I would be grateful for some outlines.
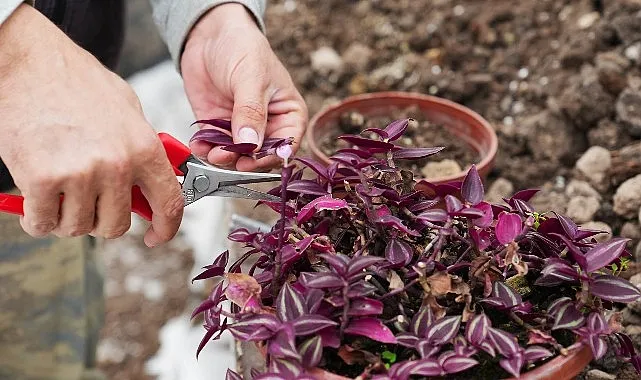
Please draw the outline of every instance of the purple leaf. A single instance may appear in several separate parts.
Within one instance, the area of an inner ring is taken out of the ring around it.
[[[429,306],[422,306],[412,319],[410,327],[412,332],[417,336],[421,337],[425,337],[427,330],[432,324],[434,319],[433,314]]]
[[[230,135],[222,131],[215,129],[201,129],[194,134],[189,141],[204,141],[215,145],[222,146],[227,146],[233,144],[233,140]]]
[[[328,327],[336,326],[337,323],[325,317],[318,315],[311,314],[309,315],[304,315],[300,317],[293,322],[293,327],[296,335],[300,336],[313,334],[322,330]]]
[[[475,229],[470,229],[470,235],[475,244],[479,251],[483,251],[490,246],[491,242],[491,237],[489,232],[484,230],[479,231]]]
[[[493,289],[493,293],[494,297],[500,298],[503,302],[505,306],[511,307],[516,306],[522,303],[522,299],[520,295],[514,290],[501,281],[495,281]]]
[[[393,158],[397,160],[416,160],[425,158],[433,155],[438,153],[444,149],[444,147],[436,147],[432,148],[403,148],[394,152],[393,153]]]
[[[479,218],[472,220],[474,225],[480,228],[484,228],[488,227],[492,224],[494,215],[491,204],[485,202],[481,202],[474,207],[479,210],[483,213],[483,216]]]
[[[387,139],[390,141],[394,141],[401,137],[407,128],[410,121],[414,120],[410,118],[411,119],[402,119],[396,120],[387,125],[384,131],[387,135]]]
[[[487,336],[488,332],[491,327],[491,324],[488,317],[482,313],[475,316],[467,322],[465,334],[467,341],[471,344],[475,346],[480,346],[485,340]]]
[[[448,214],[445,210],[439,209],[429,209],[419,214],[417,217],[418,220],[424,222],[437,223],[441,223],[446,222],[449,218]]]
[[[258,146],[256,144],[250,143],[237,143],[239,144],[234,144],[228,145],[222,148],[224,150],[231,152],[242,154],[250,154],[254,152]]]
[[[383,129],[375,128],[367,128],[360,133],[362,134],[368,132],[375,134],[382,140],[384,140],[388,138],[388,134]]]
[[[534,212],[533,208],[530,205],[523,201],[515,198],[514,202],[516,210],[522,215],[525,215],[530,214]]]
[[[547,309],[547,313],[553,316],[555,316],[559,312],[562,307],[573,302],[572,301],[569,297],[562,297],[557,299],[550,304]]]
[[[248,340],[247,338],[251,336],[257,329],[264,329],[273,332],[278,330],[282,323],[274,316],[266,314],[257,314],[241,320],[229,326],[229,329],[236,338],[240,340]]]
[[[209,278],[221,276],[225,273],[225,268],[223,267],[216,266],[205,270],[197,276],[192,279],[192,283],[197,280],[207,279]]]
[[[318,334],[321,338],[323,347],[339,348],[341,342],[338,329],[332,327],[328,327],[318,332]]]
[[[524,358],[526,362],[530,363],[544,359],[552,356],[552,352],[540,346],[534,346],[529,346],[524,352]]]
[[[300,275],[301,284],[308,288],[322,289],[327,288],[329,289],[343,287],[344,283],[343,279],[336,274],[327,272],[313,273],[305,272]]]
[[[468,208],[464,208],[456,212],[451,213],[450,215],[456,217],[464,217],[472,219],[476,219],[483,218],[485,217],[485,213],[481,210],[476,208],[470,207]]]
[[[614,302],[629,303],[633,302],[639,299],[641,293],[638,288],[628,281],[622,278],[610,275],[599,275],[594,278],[590,285],[590,292],[594,295],[602,299]]]
[[[345,200],[333,198],[330,194],[323,196],[315,199],[303,207],[299,212],[296,218],[298,223],[303,223],[307,221],[312,218],[315,212],[325,210],[338,210],[348,208],[347,202]]]
[[[437,354],[440,350],[441,348],[440,346],[436,346],[432,344],[428,341],[426,340],[422,340],[417,343],[416,347],[415,347],[422,359],[423,358],[428,358],[432,357]]]
[[[207,343],[211,340],[214,335],[218,330],[218,326],[210,326],[212,327],[208,327],[205,334],[201,340],[197,349],[196,357],[198,358],[198,357],[200,353]]]
[[[327,195],[327,191],[320,185],[316,181],[306,180],[296,180],[289,182],[287,186],[287,190],[290,191],[302,194],[311,195],[321,195],[319,196]]]
[[[480,177],[475,165],[472,165],[467,174],[465,178],[461,187],[461,194],[466,202],[473,206],[476,205],[482,201],[484,196],[484,189],[483,184]]]
[[[463,209],[464,205],[462,203],[459,199],[452,195],[446,195],[445,198],[446,208],[448,212],[449,213],[453,213]]]
[[[350,286],[347,295],[350,298],[366,296],[373,293],[378,289],[373,285],[364,281],[360,281],[356,283],[351,285]]]
[[[563,229],[567,235],[570,239],[575,239],[578,232],[578,226],[569,218],[565,216],[558,213],[555,213]]]
[[[578,328],[582,326],[585,320],[584,316],[580,312],[573,303],[566,303],[557,310],[559,311],[555,314],[555,318],[552,330],[563,329],[568,329],[573,330]]]
[[[479,347],[480,348],[488,354],[493,357],[497,356],[493,345],[492,344],[491,340],[487,340],[483,342]]]
[[[455,356],[449,358],[444,361],[442,366],[443,370],[446,374],[452,374],[464,371],[473,367],[479,363],[474,358]]]
[[[489,328],[489,337],[494,344],[494,346],[501,355],[505,357],[511,357],[519,352],[520,347],[515,336],[502,330],[494,328]]]
[[[241,376],[235,372],[230,369],[227,369],[226,376],[225,380],[243,380]]]
[[[324,292],[318,289],[308,289],[304,296],[306,305],[309,313],[316,313],[322,301],[324,296]]]
[[[232,127],[231,121],[222,119],[204,119],[202,120],[198,120],[192,123],[191,126],[195,125],[196,124],[204,124],[231,131]]]
[[[379,320],[375,318],[363,318],[350,321],[348,327],[344,330],[346,334],[364,336],[376,341],[383,343],[396,343],[396,339],[391,331]]]
[[[242,228],[241,229],[237,229],[228,235],[228,239],[235,242],[247,243],[252,241],[255,238],[256,234],[254,233],[249,233],[248,229]]]
[[[605,341],[597,335],[591,335],[588,341],[592,351],[595,360],[598,360],[604,356],[607,351],[607,345]]]
[[[385,256],[387,260],[394,267],[401,267],[407,265],[411,260],[413,256],[413,250],[411,246],[407,243],[401,240],[397,239],[392,239],[387,242],[385,252]]]
[[[320,362],[322,358],[323,349],[321,337],[319,336],[314,336],[301,344],[298,350],[302,357],[302,363],[305,368],[313,368],[317,366]]]
[[[451,316],[442,318],[436,321],[430,326],[425,335],[426,339],[431,343],[435,345],[441,345],[446,343],[455,337],[458,333],[460,325],[461,320],[461,316]]]
[[[353,300],[349,306],[348,315],[353,316],[376,316],[382,314],[383,310],[383,304],[381,301],[369,298],[362,298]]]
[[[592,312],[588,317],[587,321],[587,325],[589,329],[592,333],[602,333],[608,330],[608,325],[603,315],[599,312]]]
[[[541,272],[541,276],[535,281],[535,284],[541,286],[555,286],[567,282],[575,282],[578,278],[577,270],[561,261],[556,262],[553,262],[545,267]]]
[[[317,174],[321,177],[326,178],[324,179],[329,179],[329,175],[326,167],[314,160],[307,158],[296,158],[294,159],[300,162],[304,165],[313,170]]]
[[[319,255],[322,259],[326,261],[335,271],[341,275],[345,274],[347,270],[348,259],[345,255],[339,254],[333,254],[329,253],[327,254],[323,254]]]
[[[387,227],[392,227],[411,236],[421,236],[418,232],[410,229],[402,223],[401,219],[391,215],[384,215],[376,219],[376,223],[380,224]]]
[[[372,256],[359,256],[352,259],[349,264],[347,270],[347,276],[351,277],[362,272],[365,269],[375,264],[382,262],[384,259],[380,257]]]
[[[432,377],[433,376],[438,376],[442,374],[442,369],[440,364],[436,360],[432,359],[423,359],[414,362],[409,371],[408,374],[415,375]]]
[[[591,273],[604,267],[621,256],[625,249],[629,239],[615,238],[603,243],[596,245],[585,254],[587,264],[586,271]]]
[[[279,293],[274,306],[275,306],[278,317],[284,322],[291,321],[299,317],[307,312],[305,308],[305,302],[303,296],[287,282],[285,282]]]
[[[562,240],[566,247],[567,247],[569,256],[579,265],[579,267],[585,271],[587,267],[587,259],[583,252],[581,252],[574,242],[573,242],[565,236],[561,234],[552,233],[549,235],[557,237]]]
[[[331,160],[337,161],[345,165],[355,167],[359,165],[362,161],[359,156],[356,155],[352,153],[340,152],[338,152],[330,157]]]
[[[274,358],[270,363],[269,369],[270,371],[282,376],[283,380],[291,379],[295,379],[301,374],[302,370],[299,364],[291,360],[280,358]],[[281,379],[279,376],[277,379]]]
[[[408,208],[411,212],[416,214],[431,208],[438,204],[438,200],[424,200],[417,203],[413,203],[408,206]]]
[[[520,376],[520,371],[524,363],[523,355],[519,354],[515,354],[515,355],[509,358],[501,359],[499,363],[502,368],[512,375],[517,378]]]
[[[369,149],[373,149],[385,151],[393,150],[395,147],[393,144],[386,142],[375,140],[365,138],[353,135],[343,135],[338,137],[338,138],[346,141],[353,145],[357,146],[361,148]]]
[[[275,337],[270,340],[268,344],[268,353],[274,357],[285,358],[291,358],[299,360],[302,359],[295,346],[295,337],[293,329],[290,325],[284,324],[276,334]]]
[[[397,343],[398,344],[402,346],[410,348],[414,348],[419,340],[417,336],[407,333],[403,333],[396,335]]]
[[[517,214],[511,213],[501,212],[498,217],[498,221],[495,230],[496,237],[499,242],[504,245],[508,244],[513,241],[516,237],[520,235],[522,231],[522,222],[521,217]]]
[[[536,189],[525,189],[527,190],[523,190],[519,191],[512,196],[511,199],[512,200],[518,199],[527,202],[533,198],[540,190]],[[508,202],[512,207],[514,207],[514,203]]]

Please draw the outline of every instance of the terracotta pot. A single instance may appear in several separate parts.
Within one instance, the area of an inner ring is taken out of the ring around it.
[[[422,111],[426,119],[433,123],[447,128],[451,134],[460,138],[473,150],[477,152],[481,158],[476,164],[478,171],[484,178],[493,166],[498,146],[498,139],[494,130],[488,121],[475,112],[459,104],[440,98],[417,93],[401,92],[380,92],[360,95],[347,98],[337,104],[325,108],[311,118],[305,138],[305,142],[313,157],[326,165],[330,164],[329,158],[322,152],[317,144],[337,126],[341,114],[351,111],[356,111],[367,117],[383,116],[388,115],[394,109],[417,105]],[[453,175],[426,179],[434,183],[443,183],[463,180],[467,171],[462,171]]]
[[[543,365],[521,375],[518,379],[514,378],[506,379],[509,380],[571,380],[576,378],[590,362],[593,358],[590,346],[580,343],[569,348],[569,353],[565,356],[560,355]],[[315,368],[309,372],[319,380],[349,380],[348,378],[325,371],[321,369]],[[257,349],[264,357],[267,353],[263,345],[257,345]]]

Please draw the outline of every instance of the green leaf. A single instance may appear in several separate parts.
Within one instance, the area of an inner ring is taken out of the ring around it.
[[[385,362],[390,363],[395,363],[397,359],[397,355],[395,353],[388,351],[384,351],[381,355]]]

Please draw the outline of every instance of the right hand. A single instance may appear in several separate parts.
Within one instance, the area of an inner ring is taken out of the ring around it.
[[[131,188],[138,184],[153,210],[153,221],[143,240],[149,247],[156,246],[174,237],[182,219],[184,203],[180,188],[162,145],[155,132],[145,119],[136,95],[126,82],[102,66],[99,61],[72,41],[35,9],[22,4],[0,28],[0,154],[24,198],[24,215],[21,219],[22,228],[31,236],[40,237],[52,233],[58,236],[76,236],[88,234],[108,238],[117,238],[129,230],[131,218]],[[62,206],[59,201],[60,194],[65,194]]]

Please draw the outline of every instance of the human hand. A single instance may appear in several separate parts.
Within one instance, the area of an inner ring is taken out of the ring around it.
[[[235,143],[254,143],[260,147],[266,137],[279,138],[295,137],[294,151],[298,148],[307,124],[308,112],[302,97],[295,87],[288,72],[276,56],[250,14],[241,4],[227,3],[214,8],[201,18],[190,34],[181,58],[181,69],[186,92],[197,119],[210,119],[215,118],[230,119],[232,123],[232,136]],[[219,147],[214,148],[206,142],[197,141],[190,144],[193,153],[213,164],[245,171],[267,169],[278,164],[278,159],[272,156],[258,160],[223,150]]]
[[[126,82],[102,66],[98,60],[72,42],[53,24],[31,7],[22,4],[0,28],[0,127],[3,137],[0,141],[0,154],[25,200],[21,225],[28,234],[39,237],[52,233],[58,236],[75,236],[87,234],[108,238],[117,238],[129,230],[131,218],[131,188],[139,184],[153,211],[152,223],[144,238],[147,246],[156,246],[171,239],[177,231],[182,217],[184,202],[180,188],[160,140],[145,119],[136,95]],[[64,200],[60,206],[59,194],[64,194]]]

